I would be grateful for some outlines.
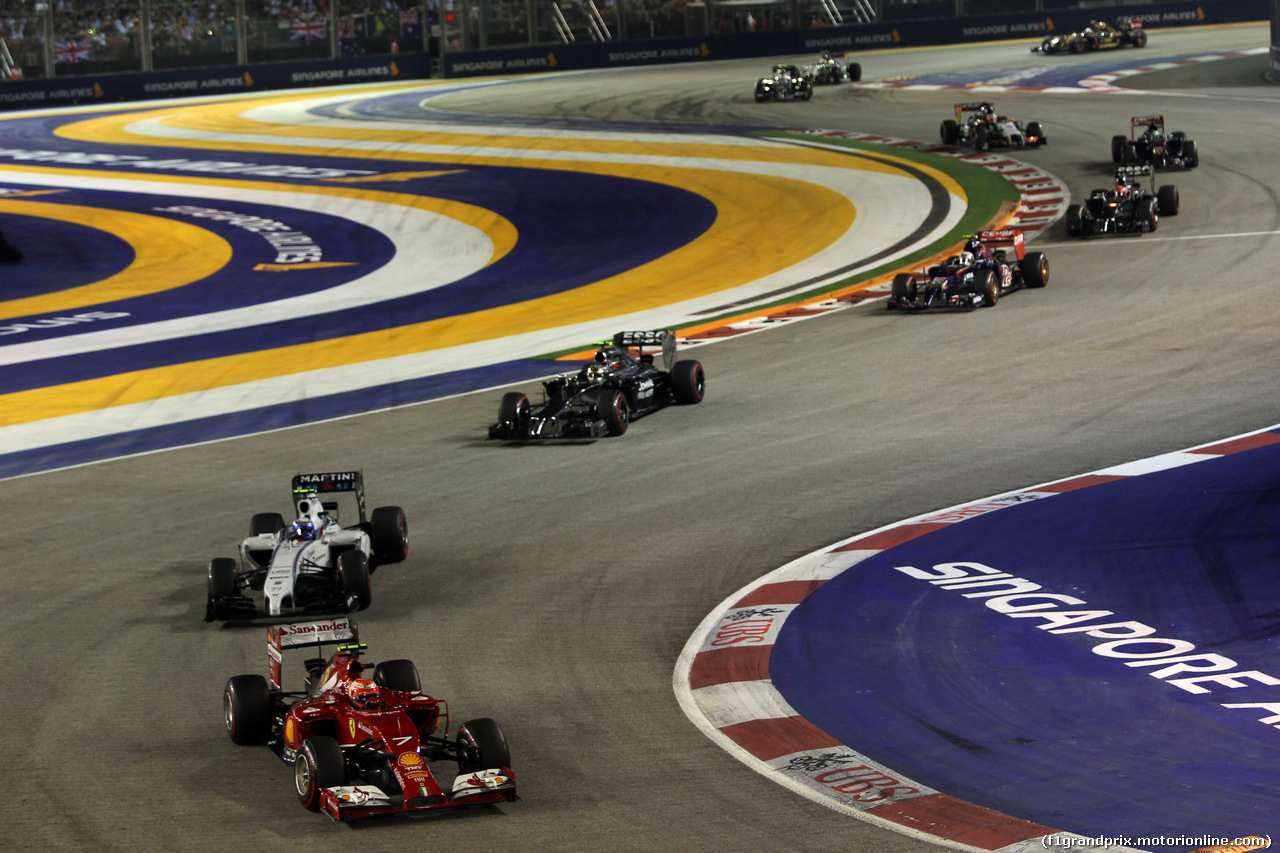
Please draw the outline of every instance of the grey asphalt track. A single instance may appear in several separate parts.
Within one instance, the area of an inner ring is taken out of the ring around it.
[[[1201,168],[1161,179],[1179,185],[1183,212],[1144,237],[1068,242],[1060,223],[1037,240],[1053,266],[1049,288],[1014,294],[989,311],[905,316],[868,305],[698,349],[709,378],[706,402],[637,421],[624,438],[572,446],[510,447],[482,440],[502,390],[263,435],[1,482],[6,520],[0,539],[0,581],[5,589],[2,848],[27,851],[245,850],[770,851],[922,851],[932,846],[840,815],[785,791],[723,753],[682,716],[670,688],[675,657],[702,617],[733,591],[783,563],[847,536],[937,508],[1280,423],[1280,306],[1274,276],[1280,241],[1280,90],[1264,83],[1265,54],[1127,79],[1142,95],[991,93],[1002,113],[1044,122],[1050,145],[1014,155],[1054,172],[1080,197],[1109,178],[1109,141],[1135,113],[1160,112],[1200,143]],[[204,567],[211,556],[232,554],[254,511],[286,511],[288,478],[298,470],[363,468],[371,505],[403,504],[413,532],[409,561],[376,573],[373,606],[360,621],[372,658],[415,658],[428,691],[450,701],[454,722],[492,715],[510,739],[523,802],[435,820],[389,820],[351,828],[303,811],[292,796],[290,771],[265,750],[233,747],[220,727],[220,692],[226,676],[265,668],[264,631],[203,625]],[[751,85],[768,60],[579,75],[448,98],[451,110],[847,129],[933,140],[957,93],[820,87],[810,103],[754,104]],[[917,72],[1091,61],[1030,55],[1026,43],[861,55],[866,80]],[[1153,33],[1144,57],[1267,45],[1266,25]]]

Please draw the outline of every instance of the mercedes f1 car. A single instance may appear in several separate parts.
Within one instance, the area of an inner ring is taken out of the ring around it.
[[[889,310],[920,310],[937,307],[975,308],[979,305],[994,306],[1001,296],[1018,289],[1044,287],[1050,278],[1048,260],[1042,252],[1026,252],[1024,233],[1016,228],[981,232],[967,237],[963,251],[942,263],[914,273],[902,273],[895,276],[887,306]]]
[[[1032,121],[1025,124],[996,113],[990,101],[955,104],[955,118],[943,120],[940,129],[941,140],[945,144],[962,144],[971,145],[978,151],[996,147],[1027,147],[1044,145],[1047,141],[1040,122]]]
[[[1078,54],[1082,52],[1116,48],[1127,45],[1137,48],[1145,47],[1147,43],[1147,34],[1140,19],[1126,19],[1122,18],[1114,25],[1098,20],[1093,21],[1084,30],[1060,35],[1046,36],[1040,45],[1032,48],[1032,52],[1049,53],[1071,53]]]
[[[402,562],[409,552],[406,516],[399,506],[377,507],[367,519],[361,472],[298,474],[291,480],[297,518],[289,525],[279,513],[258,513],[251,518],[249,536],[240,543],[240,559],[216,557],[208,564],[206,621],[255,618],[286,619],[307,615],[343,613],[366,609],[371,601],[370,575],[381,565]],[[340,494],[354,499],[358,522],[346,527],[339,524]]]
[[[1111,144],[1113,163],[1127,165],[1148,165],[1155,169],[1184,168],[1195,168],[1198,164],[1198,148],[1195,141],[1187,139],[1184,132],[1178,131],[1166,136],[1163,116],[1136,116],[1131,118],[1131,139],[1120,135],[1113,136]]]
[[[759,78],[755,88],[755,98],[756,102],[799,99],[808,100],[812,97],[814,80],[795,65],[773,65],[771,76]]]
[[[498,422],[489,428],[490,439],[524,440],[554,438],[593,438],[623,435],[631,420],[672,404],[696,404],[702,401],[705,390],[705,373],[699,361],[676,359],[676,340],[672,331],[618,332],[611,341],[600,343],[594,359],[575,374],[563,374],[544,382],[544,402],[534,409],[523,392],[507,392],[501,400]],[[656,366],[654,353],[645,351],[646,347],[660,347],[664,367]]]
[[[856,62],[850,62],[846,64],[843,60],[843,54],[836,55],[829,51],[823,51],[815,61],[805,66],[803,72],[812,78],[815,84],[837,84],[847,81],[856,82],[860,80],[862,72],[860,64]]]
[[[268,676],[253,674],[230,677],[223,692],[223,720],[230,739],[240,745],[266,744],[292,768],[297,799],[310,811],[323,811],[335,820],[348,820],[388,814],[462,809],[518,800],[508,744],[497,722],[485,717],[462,723],[450,738],[447,702],[423,693],[416,664],[404,658],[374,664],[362,660],[367,646],[358,642],[358,630],[348,616],[327,622],[280,625],[268,628]],[[303,691],[289,692],[282,688],[283,652],[303,647],[318,651],[335,646],[333,656],[307,658]],[[438,760],[457,764],[451,782],[429,766]]]
[[[1153,191],[1142,187],[1139,179],[1153,174],[1150,166],[1122,166],[1116,169],[1115,184],[1112,189],[1094,189],[1085,202],[1067,207],[1065,221],[1068,235],[1081,237],[1101,234],[1144,233],[1156,231],[1161,216],[1174,216],[1178,214],[1180,202],[1178,191],[1173,185],[1167,185]]]

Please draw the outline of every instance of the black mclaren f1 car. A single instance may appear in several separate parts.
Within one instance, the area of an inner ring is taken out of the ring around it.
[[[1168,185],[1149,190],[1141,186],[1139,178],[1152,176],[1151,166],[1122,166],[1116,169],[1115,186],[1111,189],[1094,189],[1085,202],[1068,207],[1064,216],[1068,236],[1082,237],[1101,234],[1146,233],[1156,230],[1161,216],[1175,216],[1179,212],[1180,200],[1176,186]]]
[[[599,343],[594,359],[575,373],[563,374],[544,382],[544,401],[535,408],[523,392],[507,392],[501,400],[498,422],[489,428],[490,439],[525,440],[556,438],[592,438],[623,435],[631,420],[672,404],[697,404],[704,398],[705,374],[700,362],[692,360],[676,360],[676,339],[671,331],[618,332],[611,341]],[[654,353],[644,349],[657,347],[662,355],[663,368],[656,366]]]

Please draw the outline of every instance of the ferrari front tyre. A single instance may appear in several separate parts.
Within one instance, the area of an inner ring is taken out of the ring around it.
[[[611,388],[604,388],[597,391],[597,417],[604,422],[607,431],[610,436],[620,436],[626,432],[630,418],[630,409],[625,395],[619,390]]]
[[[1172,185],[1161,186],[1157,191],[1157,203],[1159,216],[1176,216],[1179,211],[1179,195],[1176,187]]]
[[[421,692],[421,683],[419,673],[413,661],[406,659],[393,659],[378,663],[375,668],[373,679],[379,686],[398,692]]]
[[[347,596],[355,596],[358,610],[365,610],[371,603],[371,588],[367,558],[361,550],[349,550],[341,553],[338,558],[340,580],[343,593]]]
[[[1024,284],[1030,288],[1037,288],[1046,286],[1049,279],[1049,268],[1047,257],[1042,252],[1027,252],[1020,264],[1020,268]]]
[[[459,726],[455,741],[459,773],[468,773],[490,769],[511,768],[510,750],[506,739],[499,725],[492,718],[480,718],[470,720]]]
[[[377,565],[392,564],[404,561],[408,555],[409,541],[406,516],[402,508],[398,506],[375,507],[371,515],[371,539]]]
[[[847,71],[850,82],[857,82],[861,80],[862,74],[862,70],[860,64],[856,62],[852,62],[847,65]]]
[[[250,527],[250,536],[273,535],[285,528],[285,521],[280,513],[257,513],[252,516]]]
[[[1137,203],[1135,210],[1135,218],[1143,232],[1153,232],[1157,230],[1159,218],[1158,210],[1154,199],[1144,198]]]
[[[225,685],[223,701],[224,724],[231,740],[238,745],[252,745],[265,743],[271,735],[273,703],[270,687],[262,675],[239,675],[229,679]]]
[[[1111,140],[1111,151],[1113,163],[1119,164],[1123,161],[1124,147],[1127,140],[1123,135],[1114,135]]]
[[[986,269],[976,272],[974,280],[974,293],[980,297],[983,305],[988,307],[996,305],[1000,295],[1000,286],[995,274],[991,269]]]
[[[1082,224],[1084,209],[1084,204],[1076,204],[1068,207],[1065,214],[1065,223],[1068,236],[1081,236],[1083,232]]]
[[[323,789],[337,787],[346,783],[345,764],[341,748],[335,739],[323,735],[305,739],[295,759],[295,787],[299,800],[306,809],[319,812],[321,806]]]
[[[210,603],[226,599],[235,596],[238,592],[238,566],[235,560],[230,558],[220,557],[211,559],[208,567],[207,586],[207,596]]]
[[[696,404],[702,401],[705,393],[705,375],[702,365],[697,361],[688,360],[676,362],[670,372],[670,378],[673,396],[676,402],[680,404]]]
[[[955,144],[959,139],[959,127],[957,122],[952,119],[947,119],[942,121],[940,128],[941,141],[945,144]]]

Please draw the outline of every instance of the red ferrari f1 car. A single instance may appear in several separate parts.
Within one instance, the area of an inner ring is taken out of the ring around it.
[[[448,737],[448,702],[423,694],[416,666],[408,659],[388,660],[375,664],[362,661],[366,646],[358,642],[357,628],[347,616],[326,622],[279,625],[268,627],[269,677],[239,674],[226,681],[223,703],[225,727],[232,741],[243,745],[267,743],[287,764],[293,764],[297,797],[306,809],[325,812],[338,821],[388,814],[468,808],[518,800],[508,744],[498,724],[489,718],[474,719],[460,725],[452,738]],[[336,646],[332,657],[307,659],[303,692],[285,692],[281,685],[281,658],[284,650],[309,647],[317,650]],[[429,763],[439,760],[457,763],[451,784],[430,769]]]

